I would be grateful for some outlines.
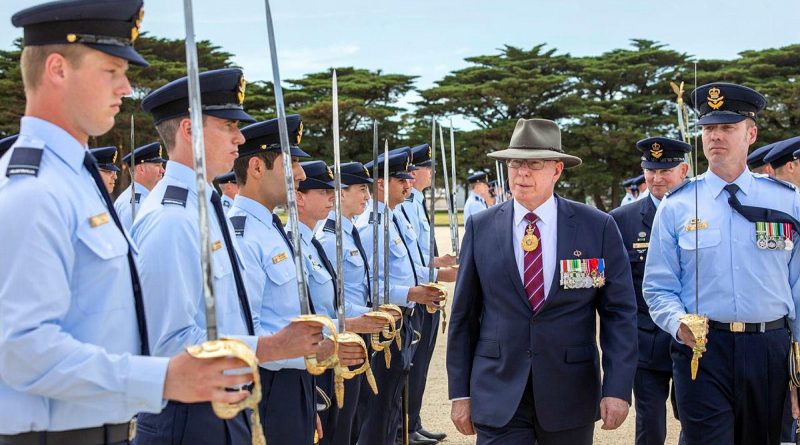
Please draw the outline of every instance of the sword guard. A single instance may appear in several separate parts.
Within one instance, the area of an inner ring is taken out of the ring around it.
[[[380,319],[386,321],[386,326],[382,333],[375,333],[370,335],[370,342],[372,349],[378,352],[383,351],[386,367],[388,370],[390,368],[391,356],[390,346],[396,337],[399,337],[399,333],[397,330],[395,323],[396,321],[393,315],[385,311],[381,310],[365,313],[366,316]],[[382,335],[387,339],[382,341],[380,336]]]
[[[190,346],[186,349],[188,354],[199,359],[210,359],[224,357],[234,357],[244,362],[251,371],[253,376],[253,389],[247,398],[235,404],[212,402],[212,409],[217,416],[222,419],[231,419],[235,417],[242,411],[248,408],[252,410],[251,418],[252,428],[252,445],[266,445],[266,441],[261,424],[258,405],[262,397],[260,377],[258,366],[258,360],[253,350],[240,340],[228,338],[222,338],[217,340],[207,341],[199,345]]]
[[[320,362],[317,358],[315,354],[307,356],[304,359],[307,371],[313,375],[321,375],[328,369],[333,369],[339,364],[338,355],[339,350],[338,337],[336,331],[336,327],[332,320],[327,316],[311,314],[304,314],[292,320],[298,322],[313,323],[321,325],[323,328],[327,328],[331,334],[329,337],[333,343],[333,353],[327,358]]]
[[[423,285],[427,287],[436,289],[440,291],[444,296],[444,300],[437,304],[436,303],[426,304],[426,311],[430,314],[434,314],[438,311],[442,311],[444,314],[444,309],[446,305],[446,300],[449,293],[445,285],[437,282],[430,282]]]
[[[693,348],[693,354],[691,362],[691,379],[695,381],[699,365],[699,361],[706,349],[708,329],[708,316],[697,314],[688,314],[681,317],[680,321],[688,327],[695,339],[695,345]]]
[[[340,344],[344,343],[351,344],[357,344],[362,348],[366,358],[363,364],[359,368],[352,370],[346,367],[341,367],[342,369],[341,374],[344,379],[350,379],[360,374],[365,374],[368,382],[374,394],[377,395],[378,391],[375,379],[372,373],[370,363],[368,351],[366,344],[361,336],[352,332],[344,332],[339,334],[339,340]]]

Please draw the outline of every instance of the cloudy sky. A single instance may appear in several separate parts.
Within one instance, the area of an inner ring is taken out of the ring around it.
[[[800,13],[798,0],[762,0],[757,2],[740,0],[512,0],[479,1],[475,0],[336,0],[272,0],[282,78],[295,78],[333,66],[352,66],[420,76],[416,85],[425,89],[448,72],[465,66],[464,57],[496,53],[503,43],[526,48],[541,43],[573,55],[592,55],[627,46],[630,38],[646,38],[668,44],[671,48],[703,58],[732,58],[741,50],[777,47],[800,42],[800,28],[796,23]],[[197,39],[209,39],[233,55],[250,81],[271,79],[263,0],[194,0]],[[143,30],[160,37],[179,38],[185,35],[181,0],[146,0]],[[10,15],[24,7],[40,4],[43,0],[0,0],[0,14],[7,23],[0,28],[0,47],[8,48],[21,31],[10,25]]]

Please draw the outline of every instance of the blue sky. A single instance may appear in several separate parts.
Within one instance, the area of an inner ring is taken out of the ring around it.
[[[592,55],[627,46],[630,38],[647,38],[667,44],[673,49],[704,58],[733,58],[741,50],[777,47],[800,42],[800,28],[796,23],[800,10],[797,0],[726,1],[688,0],[655,1],[651,0],[516,0],[512,1],[440,0],[371,1],[361,0],[308,0],[298,1],[272,0],[282,78],[294,78],[333,66],[352,66],[420,76],[416,85],[425,89],[448,72],[465,66],[464,57],[494,53],[504,44],[527,47],[542,43],[574,55]],[[263,0],[194,0],[197,39],[208,39],[232,53],[250,81],[271,79]],[[177,38],[184,35],[181,0],[150,0],[145,2],[144,30],[155,36]],[[40,4],[43,0],[0,0],[0,13],[6,24],[0,28],[0,47],[8,47],[22,32],[10,25],[10,15],[24,7]]]

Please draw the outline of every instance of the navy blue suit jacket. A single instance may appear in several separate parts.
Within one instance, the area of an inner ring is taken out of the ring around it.
[[[585,205],[557,197],[557,260],[576,258],[574,251],[580,251],[582,259],[605,258],[606,284],[600,288],[564,290],[559,283],[560,274],[557,263],[553,283],[543,305],[535,315],[527,300],[515,259],[513,237],[513,200],[477,213],[468,221],[461,251],[460,266],[454,297],[448,339],[447,364],[450,398],[471,397],[472,420],[476,423],[496,427],[505,426],[515,413],[530,376],[538,421],[546,431],[560,431],[594,423],[599,417],[600,396],[612,396],[629,402],[636,368],[636,303],[627,256],[617,227],[611,216]],[[603,352],[603,375],[601,384],[596,325],[598,314],[600,322],[600,342]]]
[[[635,202],[624,205],[610,212],[617,224],[621,233],[624,245],[628,252],[638,309],[637,318],[638,329],[639,359],[639,367],[659,371],[672,372],[672,361],[670,355],[671,336],[659,328],[651,318],[648,307],[642,296],[642,282],[644,277],[647,248],[634,248],[635,243],[649,243],[653,222],[657,208],[649,196]],[[644,237],[638,236],[644,232]]]

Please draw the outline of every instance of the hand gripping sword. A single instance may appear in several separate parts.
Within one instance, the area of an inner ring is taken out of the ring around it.
[[[253,375],[254,387],[249,397],[236,404],[212,402],[212,407],[215,414],[222,419],[231,419],[247,408],[252,409],[252,445],[266,445],[257,405],[261,399],[261,388],[258,361],[254,351],[241,341],[229,338],[218,338],[212,268],[212,263],[206,191],[206,172],[198,62],[194,33],[192,0],[184,0],[184,14],[186,33],[185,43],[187,63],[189,95],[193,156],[197,184],[201,262],[206,320],[207,340],[203,344],[188,347],[187,352],[195,358],[206,359],[222,357],[234,357],[246,363]]]
[[[333,69],[332,82],[332,96],[334,171],[334,177],[335,197],[334,201],[335,213],[336,268],[336,291],[338,330],[338,338],[339,344],[355,344],[362,347],[365,359],[363,364],[358,368],[352,371],[345,366],[338,366],[334,368],[335,391],[339,408],[344,406],[344,379],[351,379],[357,375],[364,373],[373,392],[377,395],[377,384],[371,370],[368,349],[362,337],[356,333],[346,331],[346,323],[345,302],[343,288],[343,244],[341,190],[341,169],[338,106],[338,90],[337,73]]]
[[[288,130],[284,105],[273,24],[269,0],[265,0],[266,18],[275,97],[278,119],[279,135],[287,195],[287,207],[289,214],[289,229],[293,235],[291,238],[301,314],[295,321],[319,324],[328,329],[333,343],[333,354],[322,362],[318,362],[315,354],[304,357],[307,371],[313,375],[320,375],[330,368],[334,369],[338,364],[338,339],[336,327],[329,317],[311,313],[303,265],[297,209],[291,150],[288,137]]]

